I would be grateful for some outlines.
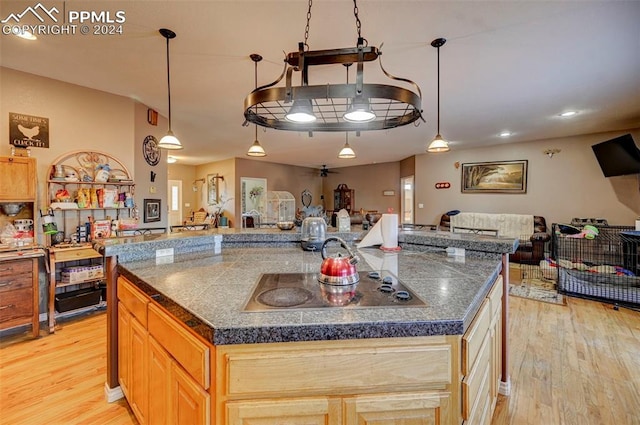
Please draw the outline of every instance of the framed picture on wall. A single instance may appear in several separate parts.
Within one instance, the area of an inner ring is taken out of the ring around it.
[[[218,181],[219,177],[217,173],[215,174],[211,174],[207,175],[207,195],[208,205],[216,205],[219,201],[219,196]]]
[[[526,193],[527,187],[528,160],[514,160],[512,161],[506,161],[467,163],[462,163],[462,182],[461,189],[462,193],[512,193],[521,194]]]
[[[144,215],[144,223],[157,222],[161,220],[161,199],[143,199]]]

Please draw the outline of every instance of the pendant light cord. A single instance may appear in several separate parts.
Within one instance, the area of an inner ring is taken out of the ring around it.
[[[171,133],[171,99],[170,78],[170,71],[169,50],[169,39],[167,36],[166,40],[167,44],[166,43],[167,57],[167,75],[168,97],[168,114],[169,130]]]
[[[440,55],[439,50],[440,52],[440,47],[437,47],[437,134],[440,135],[439,129],[440,119]]]

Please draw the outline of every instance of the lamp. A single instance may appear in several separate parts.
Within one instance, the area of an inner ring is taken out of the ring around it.
[[[441,135],[439,126],[440,122],[440,55],[439,53],[440,47],[444,45],[447,39],[441,38],[437,38],[431,42],[431,46],[437,48],[437,134],[433,140],[427,148],[427,152],[431,153],[435,153],[446,152],[450,150],[449,146],[446,140],[443,139]]]
[[[205,178],[202,178],[194,180],[192,188],[194,192],[197,192],[198,188],[196,183],[201,182],[203,185],[205,182]]]
[[[344,147],[341,150],[338,155],[338,158],[343,159],[351,159],[356,158],[356,154],[350,146],[348,142],[348,132],[346,132],[346,139]]]
[[[552,149],[547,149],[542,152],[547,155],[550,159],[551,158],[556,154],[560,152],[561,152],[561,150],[556,148],[550,148]]]
[[[298,44],[298,50],[285,55],[284,68],[279,78],[272,83],[256,88],[246,96],[244,103],[245,124],[252,123],[268,128],[293,131],[326,131],[331,132],[377,130],[384,130],[409,124],[422,118],[420,87],[412,81],[391,75],[379,64],[386,77],[411,84],[414,90],[383,84],[365,84],[363,75],[364,63],[378,60],[381,54],[380,50],[374,46],[369,46],[367,40],[361,36],[361,22],[359,18],[357,4],[354,0],[354,11],[357,33],[357,42],[355,47],[323,50],[309,50],[308,40],[312,1],[309,1],[304,41]],[[337,65],[357,62],[356,80],[354,84],[332,84],[308,85],[310,67],[318,65]],[[293,72],[301,72],[301,82],[299,86],[293,86],[292,81]],[[283,80],[284,86],[276,87]]]
[[[167,75],[168,97],[168,131],[166,135],[162,137],[158,144],[158,147],[171,150],[176,150],[184,148],[172,131],[171,126],[171,102],[170,79],[169,49],[169,40],[176,37],[176,33],[166,28],[161,28],[159,31],[162,36],[166,38],[167,66]]]
[[[247,156],[256,157],[262,157],[266,156],[266,153],[264,149],[260,144],[257,137],[257,124],[255,127],[255,132],[256,134],[255,139],[253,143],[250,147],[246,154]]]
[[[264,149],[260,144],[258,140],[257,133],[258,132],[257,125],[255,125],[255,138],[253,143],[250,147],[246,154],[247,156],[254,157],[263,157],[267,155]],[[254,62],[254,71],[255,87],[257,87],[257,64],[262,60],[262,56],[254,53],[249,56]]]

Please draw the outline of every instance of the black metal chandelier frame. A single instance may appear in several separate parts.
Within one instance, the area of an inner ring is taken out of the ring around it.
[[[360,36],[360,28],[356,5],[354,9],[358,31],[357,47],[310,51],[306,42],[310,17],[311,1],[310,1],[304,42],[299,42],[298,51],[287,53],[282,74],[272,83],[256,88],[245,98],[244,107],[245,124],[252,123],[269,128],[293,131],[322,131],[326,132],[384,130],[406,125],[422,118],[422,94],[418,85],[410,80],[391,75],[384,69],[380,60],[381,51],[373,46],[368,46],[365,39]],[[340,84],[308,85],[310,67],[320,65],[357,63],[356,79],[354,84]],[[412,85],[415,91],[393,85],[364,83],[364,63],[379,60],[380,68],[386,77]],[[295,100],[311,101],[313,112],[316,118],[315,122],[299,123],[289,121],[284,118]],[[355,102],[368,101],[371,111],[377,116],[372,121],[364,122],[346,121],[343,116]],[[301,72],[301,85],[295,87],[292,83],[293,72]],[[284,79],[285,86],[276,87],[275,86]]]

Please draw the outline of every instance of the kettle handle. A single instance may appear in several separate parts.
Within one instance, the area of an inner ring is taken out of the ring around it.
[[[327,243],[331,241],[335,241],[339,242],[342,248],[346,249],[349,255],[349,264],[356,264],[359,260],[358,255],[353,252],[347,244],[342,238],[332,236],[325,239],[325,240],[321,248],[321,254],[323,260],[327,258],[326,247]]]

